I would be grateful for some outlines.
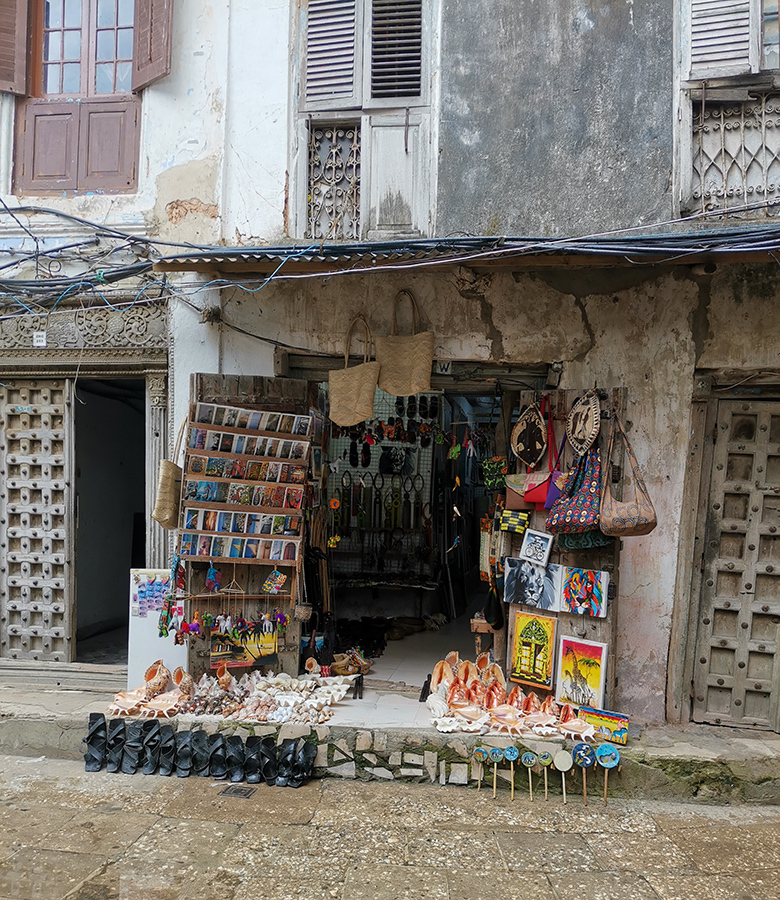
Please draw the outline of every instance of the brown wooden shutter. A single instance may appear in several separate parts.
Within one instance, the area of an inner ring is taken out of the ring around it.
[[[26,95],[28,27],[28,0],[0,0],[0,91]]]
[[[77,186],[78,135],[80,106],[79,102],[55,102],[30,100],[25,102],[18,120],[17,146],[20,150],[16,157],[15,174],[15,188],[21,192],[75,190]]]
[[[83,191],[132,191],[136,188],[140,102],[140,98],[132,98],[125,101],[110,100],[102,102],[89,101],[82,103],[79,136],[79,159],[78,190]]]
[[[691,78],[705,78],[758,72],[761,20],[758,0],[691,0]]]
[[[171,52],[173,0],[136,0],[134,31],[134,52],[132,86],[133,91],[138,91],[170,73],[171,63]]]

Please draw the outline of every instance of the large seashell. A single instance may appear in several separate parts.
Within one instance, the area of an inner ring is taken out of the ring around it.
[[[444,733],[451,733],[460,730],[461,724],[458,720],[452,717],[441,717],[432,721],[437,730]]]
[[[162,658],[153,663],[146,671],[145,675],[144,696],[144,700],[150,700],[164,691],[170,678],[170,672],[163,664]]]
[[[441,684],[446,684],[448,687],[452,682],[454,677],[451,665],[445,660],[440,660],[434,667],[431,679],[430,689],[433,691]]]
[[[454,700],[463,703],[469,702],[466,696],[466,688],[458,678],[454,678],[449,688],[447,695],[447,702],[450,707]]]
[[[506,693],[503,686],[496,680],[492,680],[489,685],[486,691],[483,703],[484,707],[489,710],[498,706],[506,703]]]
[[[431,714],[432,718],[438,718],[447,716],[448,710],[447,701],[437,694],[430,694],[425,702]]]
[[[552,716],[556,719],[560,716],[561,708],[555,700],[553,694],[549,694],[542,703],[541,711]]]
[[[507,704],[518,709],[522,709],[522,702],[525,698],[525,695],[520,685],[515,685],[507,696]]]
[[[575,709],[569,704],[565,702],[561,707],[558,719],[559,719],[559,724],[564,724],[576,717]]]
[[[450,651],[445,657],[445,661],[451,668],[454,674],[456,674],[456,671],[461,662],[458,651]]]
[[[464,685],[468,686],[472,682],[479,679],[479,671],[475,665],[475,664],[468,660],[464,660],[458,667],[456,675]]]
[[[491,656],[490,651],[484,651],[478,655],[475,661],[475,664],[480,673],[491,663]]]
[[[531,691],[522,703],[522,711],[527,714],[538,712],[541,710],[541,704],[538,697],[535,692]]]

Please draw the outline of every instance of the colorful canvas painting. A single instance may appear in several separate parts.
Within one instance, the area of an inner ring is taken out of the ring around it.
[[[557,682],[556,699],[560,702],[569,703],[577,707],[586,706],[599,708],[603,705],[607,655],[607,644],[589,641],[567,636],[561,636],[557,670]]]
[[[595,727],[595,738],[619,744],[625,745],[627,741],[629,722],[629,718],[623,714],[587,707],[581,707],[579,713],[581,718]]]
[[[557,622],[555,618],[521,610],[515,612],[510,680],[550,690],[552,686],[556,626]]]
[[[562,567],[553,563],[544,568],[515,557],[506,557],[504,561],[504,600],[508,603],[514,603],[539,609],[553,611],[558,609],[558,599]]]
[[[568,567],[564,567],[561,580],[559,611],[563,612],[600,617],[606,617],[609,576],[607,572]]]

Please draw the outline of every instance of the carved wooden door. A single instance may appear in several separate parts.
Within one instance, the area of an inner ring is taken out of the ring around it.
[[[780,667],[778,663],[778,640],[780,636],[780,430],[780,403],[732,401],[719,402],[713,454],[713,468],[709,495],[694,676],[693,718],[699,722],[778,728],[778,699],[780,695]]]
[[[0,657],[16,659],[33,659],[71,662],[75,654],[75,624],[72,552],[74,529],[72,482],[72,382],[64,380],[12,380],[0,385],[0,503]]]

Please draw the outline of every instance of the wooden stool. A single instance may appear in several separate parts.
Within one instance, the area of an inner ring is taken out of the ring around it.
[[[475,647],[475,653],[477,657],[482,651],[482,634],[495,634],[494,629],[483,619],[478,619],[472,618],[470,621],[470,631],[474,633]]]

